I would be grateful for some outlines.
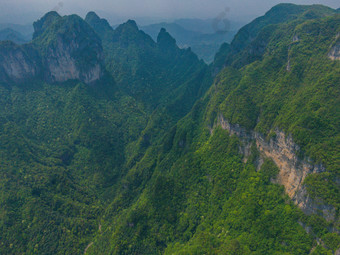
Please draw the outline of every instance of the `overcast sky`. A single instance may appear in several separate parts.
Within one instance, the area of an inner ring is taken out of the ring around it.
[[[156,18],[154,20],[182,18],[213,18],[218,17],[223,11],[232,20],[238,20],[247,21],[263,14],[273,6],[281,2],[280,0],[0,0],[0,23],[15,23],[19,24],[30,23],[38,18],[45,13],[51,10],[57,10],[61,15],[75,13],[84,16],[88,11],[92,10],[96,11],[106,18],[108,18],[112,23],[129,18],[137,19],[143,17]],[[339,0],[321,0],[317,1],[309,0],[293,0],[288,2],[299,4],[314,4],[321,3],[329,6],[333,8],[340,8]]]

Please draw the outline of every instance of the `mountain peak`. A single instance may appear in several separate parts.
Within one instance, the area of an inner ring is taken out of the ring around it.
[[[103,60],[101,40],[89,24],[77,15],[71,15],[69,16],[65,16],[56,21],[47,28],[43,35],[41,35],[40,45],[44,55],[45,55],[43,62],[50,72],[47,75],[48,80],[52,82],[62,82],[73,79],[80,80],[87,84],[92,83],[100,79],[103,73],[102,66],[102,62]]]
[[[135,34],[139,32],[139,29],[137,23],[133,20],[128,20],[128,21],[118,26],[115,30],[118,34]]]
[[[99,80],[104,74],[103,61],[103,52],[101,40],[96,32],[92,29],[90,25],[77,15],[61,16],[55,12],[50,12],[34,23],[35,32],[33,41],[21,48],[12,45],[10,49],[6,49],[4,59],[10,59],[15,67],[14,71],[5,67],[5,76],[12,80],[23,80],[30,77],[42,77],[45,81],[55,83],[64,82],[68,80],[79,80],[87,84],[92,84]]]
[[[114,30],[112,28],[106,19],[103,19],[98,16],[95,12],[91,11],[86,16],[85,21],[101,36],[105,35],[106,33],[106,32]]]
[[[53,23],[57,20],[61,18],[61,17],[57,12],[53,11],[46,13],[42,18],[33,23],[34,30],[33,39],[37,38],[39,36]]]
[[[161,28],[160,32],[159,33],[157,38],[157,42],[159,45],[166,46],[176,46],[176,40],[167,32],[165,28]]]
[[[86,21],[90,19],[93,20],[100,20],[100,17],[93,11],[89,11],[91,12],[88,12],[85,18]]]
[[[132,20],[128,20],[125,24],[132,28],[137,29],[138,31],[138,26],[136,22],[137,21]]]

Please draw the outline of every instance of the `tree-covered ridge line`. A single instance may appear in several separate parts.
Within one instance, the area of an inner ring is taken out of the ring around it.
[[[175,90],[171,91],[171,97],[165,93],[169,100],[158,98],[163,104],[155,104],[148,99],[135,97],[133,91],[124,91],[122,83],[107,70],[97,83],[87,85],[72,79],[65,82],[44,82],[46,76],[31,77],[23,76],[26,80],[12,80],[8,82],[8,76],[1,77],[0,109],[1,201],[1,216],[0,253],[7,254],[77,254],[82,253],[97,231],[103,210],[116,194],[117,185],[128,170],[144,152],[145,148],[159,139],[178,119],[189,111],[197,96],[204,93],[210,82],[207,66],[199,61],[192,52],[187,55],[181,53],[176,63],[163,47],[164,54],[156,48],[156,53],[160,54],[158,62],[142,62],[150,69],[155,69],[159,65],[167,64],[166,68],[173,69],[172,73],[162,77],[166,89],[168,84],[182,81]],[[53,57],[62,63],[69,58],[78,60],[88,56],[81,51],[87,49],[83,47],[94,41],[100,50],[102,43],[99,37],[85,21],[74,15],[61,17],[54,12],[46,14],[40,21],[35,23],[36,31],[34,40],[28,47],[35,54],[26,54],[27,45],[19,46],[9,42],[2,42],[1,54],[5,57],[2,64],[6,64],[8,51],[13,50],[13,59],[17,61],[17,56],[23,56],[34,64],[43,54],[51,58],[51,51],[57,53]],[[131,59],[135,57],[131,51],[121,53]],[[142,73],[138,72],[135,79],[141,80]],[[192,63],[192,67],[185,68],[188,61]],[[82,50],[71,52],[80,45]],[[126,43],[140,43],[129,39]],[[181,68],[173,66],[181,62]],[[44,68],[42,64],[38,63],[40,70]],[[64,48],[65,42],[71,45]],[[175,106],[178,100],[181,107]],[[192,76],[196,71],[197,77]],[[173,46],[177,52],[177,46]]]
[[[294,140],[300,147],[301,157],[307,156],[312,158],[316,164],[322,163],[327,169],[328,173],[314,175],[319,177],[319,184],[331,187],[333,191],[323,189],[328,194],[317,194],[338,208],[338,185],[325,182],[322,178],[335,181],[338,177],[339,163],[336,155],[339,155],[339,148],[336,144],[339,138],[339,117],[337,111],[339,104],[339,62],[330,60],[328,56],[329,50],[339,31],[339,14],[329,17],[297,23],[293,22],[272,28],[272,35],[260,61],[255,62],[239,70],[229,67],[222,71],[217,78],[218,82],[215,89],[220,90],[222,94],[216,96],[213,105],[219,108],[228,121],[234,124],[238,124],[248,129],[257,131],[268,136],[275,135],[275,129],[279,128],[287,134],[292,134]],[[233,85],[231,90],[224,90],[225,84]],[[286,70],[289,63],[290,69]],[[310,191],[315,188],[310,187]],[[316,195],[315,191],[311,194]]]
[[[89,13],[85,20],[72,15],[63,17],[50,13],[35,24],[36,30],[34,45],[47,49],[59,40],[71,41],[75,38],[86,38],[102,47],[104,75],[94,84],[87,85],[76,79],[58,83],[45,82],[44,77],[25,82],[2,82],[0,89],[0,254],[83,254],[86,248],[86,254],[330,254],[339,249],[339,221],[326,221],[319,212],[308,216],[302,212],[284,192],[284,187],[271,182],[280,171],[272,160],[266,159],[258,170],[259,153],[255,144],[249,143],[248,160],[240,152],[243,140],[216,125],[220,113],[231,123],[262,134],[268,140],[275,137],[277,127],[289,136],[300,146],[301,157],[307,156],[326,167],[327,172],[310,176],[304,181],[310,195],[334,206],[338,217],[339,126],[339,61],[333,61],[328,56],[339,32],[339,15],[332,9],[322,6],[300,6],[284,4],[275,7],[262,18],[257,19],[240,32],[235,38],[247,37],[246,31],[252,29],[254,33],[237,47],[237,38],[231,45],[225,44],[216,58],[216,63],[208,67],[189,50],[180,50],[173,39],[165,30],[160,31],[157,43],[140,30],[134,21],[128,21],[114,30],[94,13]],[[80,50],[74,59],[90,57]],[[216,73],[224,65],[224,70]],[[217,75],[212,82],[212,74]]]
[[[240,124],[248,129],[267,134],[269,138],[275,134],[270,131],[278,126],[288,134],[292,133],[281,125],[276,125],[275,116],[279,120],[285,119],[285,111],[279,111],[282,103],[286,104],[284,109],[304,98],[298,105],[302,108],[293,115],[294,111],[287,116],[286,123],[290,125],[294,116],[298,121],[305,117],[301,113],[309,113],[309,99],[315,99],[323,109],[332,113],[322,116],[329,119],[326,123],[338,122],[339,116],[336,111],[338,94],[338,63],[330,60],[327,56],[329,48],[338,28],[339,19],[337,15],[321,15],[321,18],[304,18],[265,29],[260,36],[268,36],[268,47],[263,52],[261,58],[241,68],[227,67],[217,76],[213,85],[203,99],[196,104],[191,113],[179,122],[165,138],[158,148],[151,147],[135,169],[131,171],[121,188],[122,196],[109,207],[103,220],[103,226],[107,226],[107,233],[98,236],[91,253],[158,253],[153,250],[173,254],[283,254],[330,254],[339,248],[338,222],[328,222],[317,214],[306,216],[293,205],[288,197],[282,200],[283,204],[290,203],[294,211],[278,209],[282,212],[295,212],[288,216],[273,214],[271,219],[279,219],[275,223],[261,229],[254,229],[262,225],[260,218],[263,202],[251,197],[248,201],[255,203],[251,205],[240,199],[252,194],[258,194],[265,187],[260,185],[250,192],[231,199],[232,206],[228,207],[217,226],[216,221],[216,214],[225,202],[223,198],[217,208],[211,209],[216,194],[210,191],[214,188],[221,188],[216,184],[221,179],[252,187],[248,181],[238,179],[237,171],[233,177],[225,173],[214,178],[209,169],[219,173],[231,166],[230,173],[234,172],[238,162],[242,169],[242,158],[239,154],[239,141],[236,137],[225,134],[225,139],[231,139],[234,143],[230,143],[218,136],[213,146],[208,142],[211,131],[209,127],[215,122],[219,112],[232,117],[233,124]],[[327,177],[313,184],[307,184],[309,189],[315,189],[317,198],[337,206],[339,197],[334,177],[338,175],[337,161],[329,157]],[[269,182],[277,173],[277,169],[273,163],[267,162],[258,174],[265,176],[265,186],[279,187]],[[293,32],[299,31],[304,40],[295,45],[295,62],[288,71],[288,50],[294,38]],[[332,134],[339,135],[338,129],[326,135],[319,131],[317,125],[309,132],[322,141],[336,143]],[[276,194],[273,204],[276,209],[279,205],[279,196],[284,194],[282,187],[278,193],[266,192],[264,196]],[[201,161],[195,157],[195,151],[214,151]],[[223,183],[221,195],[233,194],[232,185]],[[257,159],[258,152],[252,148],[250,160],[247,164],[256,169],[253,163]],[[307,230],[299,227],[305,227],[309,232],[309,240],[303,243],[307,246],[302,247],[303,234]],[[157,210],[164,199],[163,207],[167,207],[166,216]],[[310,129],[306,124],[310,122],[306,120],[293,126]],[[246,214],[239,226],[235,223],[242,211]],[[259,233],[267,233],[268,237],[262,237],[263,243],[256,239]],[[238,156],[221,167],[221,163],[233,155]],[[301,155],[310,155],[301,142]],[[312,147],[319,141],[308,140],[305,144]],[[244,205],[240,210],[230,215],[238,205]],[[164,194],[164,198],[160,202],[155,194]],[[288,242],[281,240],[285,235],[292,237]],[[336,146],[328,146],[333,152],[336,158]],[[256,111],[255,107],[263,106],[265,111]],[[320,246],[315,242],[319,237],[322,241]],[[289,233],[288,226],[297,226]],[[334,89],[331,93],[327,93],[328,86]],[[280,245],[275,245],[276,240],[281,238]],[[140,180],[150,180],[150,185]],[[112,219],[116,228],[110,227]],[[331,79],[325,84],[325,76]],[[277,232],[270,232],[277,226]],[[251,235],[251,228],[257,234]],[[206,182],[208,189],[201,185]],[[315,75],[315,70],[319,70],[319,75]],[[271,243],[265,243],[270,237]],[[116,209],[119,216],[114,216]],[[288,224],[289,218],[294,223]],[[279,220],[286,222],[280,225]],[[337,125],[331,125],[331,130]],[[218,159],[213,156],[221,155]],[[229,193],[224,190],[230,188]],[[298,235],[293,237],[292,232]],[[189,202],[193,198],[195,202]],[[338,219],[338,208],[336,214]]]

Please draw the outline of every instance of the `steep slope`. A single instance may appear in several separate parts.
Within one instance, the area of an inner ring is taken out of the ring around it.
[[[339,84],[339,62],[329,59],[329,55],[339,32],[339,15],[319,21],[313,20],[300,24],[292,23],[280,26],[274,30],[260,62],[255,62],[242,70],[238,70],[228,67],[219,77],[225,84],[232,83],[235,89],[224,92],[223,101],[216,101],[225,119],[232,124],[237,124],[248,130],[254,130],[260,133],[275,137],[278,133],[277,129],[284,131],[286,135],[291,134],[293,139],[299,146],[296,152],[299,157],[307,156],[312,158],[315,164],[322,164],[326,169],[307,178],[309,184],[307,188],[314,197],[323,198],[325,202],[330,203],[337,207],[339,206],[337,181],[339,168],[339,163],[336,158],[339,153],[337,145],[339,133],[339,118],[337,114],[339,90],[335,84]],[[236,77],[227,77],[231,73],[237,73]],[[299,185],[302,185],[303,177]]]
[[[159,33],[157,42],[153,42],[152,38],[139,29],[135,21],[130,20],[119,26],[114,30],[105,29],[106,26],[101,24],[98,15],[95,19],[93,14],[87,14],[86,20],[96,31],[102,37],[106,59],[106,64],[107,68],[115,78],[121,89],[138,100],[144,103],[147,109],[151,110],[160,105],[168,105],[172,104],[175,110],[177,104],[181,104],[180,109],[176,109],[176,114],[183,117],[191,108],[196,100],[205,93],[211,82],[208,68],[203,62],[199,61],[197,57],[190,49],[186,50],[179,49],[174,39],[163,29]]]
[[[72,82],[54,85],[37,82],[27,85],[13,85],[9,88],[1,86],[0,134],[1,176],[1,210],[0,254],[82,254],[86,246],[98,229],[98,218],[106,204],[114,194],[116,180],[123,174],[121,170],[125,159],[124,151],[126,143],[137,138],[139,133],[144,129],[146,116],[138,107],[135,100],[119,93],[113,84],[98,84],[93,89],[87,85]]]
[[[103,40],[105,59],[107,69],[115,79],[120,90],[131,96],[142,106],[149,117],[147,125],[141,134],[140,138],[133,143],[129,144],[128,149],[130,157],[127,169],[131,168],[144,154],[146,149],[153,144],[159,143],[161,137],[182,117],[188,113],[198,98],[204,95],[213,80],[208,66],[203,61],[199,61],[196,55],[189,50],[183,50],[179,49],[174,38],[164,29],[160,31],[157,42],[153,42],[152,38],[139,29],[135,21],[131,20],[119,26],[115,30],[107,28],[105,20],[101,19],[93,13],[89,13],[86,17],[86,21],[93,27]]]
[[[179,25],[175,23],[168,23],[162,22],[164,23],[153,24],[146,26],[141,27],[141,31],[142,30],[149,35],[155,40],[156,40],[159,32],[161,28],[164,28],[175,37],[179,44],[188,44],[188,43],[192,37],[198,36],[201,34],[198,32],[191,31],[185,29]]]
[[[0,83],[7,83],[12,81],[16,82],[20,82],[29,80],[41,74],[41,61],[38,53],[31,45],[27,45],[19,46],[12,42],[8,41],[0,42]]]
[[[101,39],[87,23],[75,15],[62,17],[51,11],[34,24],[36,30],[33,42],[22,46],[9,42],[4,42],[0,44],[1,68],[0,118],[1,192],[1,214],[0,254],[26,253],[31,254],[82,254],[100,227],[99,219],[105,207],[114,199],[121,180],[155,138],[163,135],[179,118],[187,113],[196,99],[207,90],[197,91],[210,83],[203,80],[208,73],[208,67],[199,61],[192,52],[187,58],[165,31],[162,33],[159,46],[143,33],[139,39],[152,42],[151,54],[161,53],[159,59],[165,58],[170,64],[162,70],[171,67],[175,70],[162,78],[165,84],[174,84],[165,91],[159,88],[163,96],[170,99],[161,106],[144,97],[138,99],[130,88],[125,88],[117,73],[117,83],[105,68],[104,58],[110,58],[107,51],[103,52]],[[120,44],[131,44],[137,51],[141,46],[134,39],[137,29],[133,22],[129,22],[114,34]],[[127,61],[127,69],[145,66],[156,69],[156,64],[140,59],[137,66]],[[173,53],[180,55],[184,63],[181,67],[172,67],[180,61]],[[131,59],[139,57],[124,50],[122,54]],[[174,103],[183,97],[182,105],[175,108]],[[186,62],[193,63],[189,71],[184,68]],[[130,77],[130,81],[137,86],[143,86]],[[144,74],[137,74],[136,80],[141,81]],[[124,66],[116,65],[117,70],[124,70]],[[155,78],[150,85],[157,88],[160,84],[154,84]],[[173,83],[178,80],[183,82],[177,86]],[[204,73],[195,77],[190,74],[197,73]],[[115,44],[112,49],[119,50]],[[182,77],[175,77],[176,73]]]
[[[52,14],[56,19],[48,25],[39,22],[40,32],[30,44],[19,46],[9,42],[1,42],[0,109],[0,184],[1,194],[0,225],[2,230],[0,236],[0,254],[82,254],[86,246],[98,228],[98,218],[106,204],[114,193],[116,181],[124,174],[122,170],[125,162],[125,145],[138,139],[140,134],[145,127],[148,117],[138,102],[120,91],[113,79],[108,75],[102,76],[103,70],[101,41],[89,25],[77,16],[60,17]],[[99,73],[101,76],[92,87],[93,69],[99,65],[102,69]],[[43,16],[42,20],[52,20]]]
[[[101,19],[95,12],[90,12],[86,15],[85,20],[86,22],[91,25],[96,32],[100,35],[103,35],[113,30],[109,23],[105,19]]]
[[[80,80],[88,84],[98,81],[102,77],[104,72],[103,63],[103,51],[100,39],[88,24],[79,17],[75,15],[60,17],[56,17],[48,13],[39,22],[42,30],[36,30],[33,43],[39,50],[43,58],[43,63],[47,68],[49,73],[45,74],[48,82],[63,82],[72,79]],[[47,17],[52,16],[51,19]],[[39,36],[38,31],[41,33]]]
[[[104,74],[104,66],[103,51],[100,39],[88,24],[79,17],[75,15],[62,17],[55,12],[50,12],[38,21],[34,23],[35,30],[34,35],[34,39],[31,43],[20,46],[7,42],[1,42],[0,49],[2,61],[0,64],[0,75],[3,81],[27,81],[34,79],[40,79],[51,83],[58,82],[64,82],[70,80],[79,80],[88,84],[92,84],[101,79]]]
[[[320,15],[329,17],[286,22],[279,25],[265,38],[268,42],[260,59],[237,69],[231,66],[225,68],[218,76],[205,98],[198,102],[187,116],[178,122],[159,144],[149,147],[144,155],[123,180],[114,202],[106,209],[102,221],[102,227],[88,253],[135,254],[286,254],[325,254],[335,252],[339,247],[339,155],[339,98],[340,67],[338,61],[329,58],[339,33],[339,16]]]
[[[153,24],[146,26],[141,27],[141,30],[149,34],[155,41],[161,28],[165,28],[174,38],[176,38],[177,43],[180,48],[186,48],[190,47],[195,54],[201,59],[202,59],[207,63],[213,62],[214,57],[219,48],[222,43],[231,41],[236,33],[236,31],[226,31],[222,33],[217,32],[211,29],[209,32],[195,31],[187,30],[175,23],[163,23]],[[209,21],[205,22],[212,27],[213,21],[212,19],[209,24]],[[198,24],[201,23],[197,21]]]
[[[225,60],[224,65],[217,66],[219,70],[226,65],[231,65],[238,68],[257,60],[260,59],[268,43],[267,39],[272,31],[275,30],[275,26],[284,23],[292,21],[300,22],[303,20],[313,19],[335,14],[336,11],[328,7],[320,5],[304,5],[284,4],[276,5],[263,16],[256,19],[247,25],[241,28],[231,43],[230,51],[229,49],[224,53],[222,52],[218,54],[227,54],[228,56]],[[224,51],[226,50],[222,49],[220,50]]]
[[[37,32],[33,43],[21,46],[8,42],[0,44],[0,144],[0,254],[293,254],[331,254],[340,248],[339,225],[339,76],[338,45],[340,16],[324,6],[280,5],[273,9],[283,11],[264,19],[253,39],[241,46],[224,44],[214,66],[227,65],[212,82],[210,69],[190,51],[178,49],[174,38],[164,29],[160,31],[156,42],[139,29],[134,21],[129,21],[113,30],[93,12],[87,15],[86,22],[74,15],[62,17],[52,12],[34,24]],[[92,84],[88,75],[98,64],[104,74]],[[63,70],[64,66],[77,69],[76,73]],[[248,49],[260,49],[254,53]]]

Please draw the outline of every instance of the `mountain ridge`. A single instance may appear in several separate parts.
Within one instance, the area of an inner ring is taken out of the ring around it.
[[[43,18],[34,23],[35,32],[33,41],[23,46],[18,46],[14,44],[1,43],[2,47],[10,47],[13,49],[1,50],[4,61],[2,63],[2,77],[8,77],[9,80],[20,80],[40,78],[50,82],[64,82],[71,79],[77,79],[89,84],[96,82],[103,76],[102,63],[103,62],[101,41],[95,34],[91,28],[79,17],[75,15],[62,17],[54,11],[46,14]],[[25,58],[26,55],[35,61],[29,63]],[[66,26],[74,28],[75,32],[70,32]],[[11,62],[10,67],[6,66],[6,61]],[[93,41],[84,41],[89,37]],[[14,52],[10,55],[6,55],[10,52]],[[30,51],[25,50],[30,47]]]
[[[271,29],[274,25],[300,19],[305,20],[336,14],[335,10],[322,5],[306,5],[284,4],[280,4],[275,6],[264,15],[254,20],[239,30],[230,44],[230,49],[224,53],[217,53],[220,54],[225,54],[230,56],[226,58],[224,65],[232,65],[238,68],[243,65],[250,63],[261,57],[262,54],[261,49],[265,48],[267,43],[259,33],[261,30],[265,33],[269,33]],[[221,65],[217,70],[221,70]],[[245,51],[251,52],[250,54]],[[268,22],[270,19],[270,25]]]
[[[339,228],[339,99],[340,63],[337,59],[340,17],[334,10],[321,6],[278,5],[263,17],[255,20],[241,30],[232,44],[223,44],[212,65],[208,66],[189,49],[180,49],[165,28],[159,32],[159,40],[155,41],[131,20],[114,29],[109,28],[107,22],[91,11],[84,20],[75,15],[59,17],[56,13],[49,13],[36,23],[37,32],[34,41],[20,46],[10,42],[0,42],[0,200],[0,253],[9,254],[293,254],[332,254],[339,251]]]

